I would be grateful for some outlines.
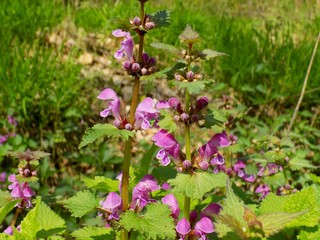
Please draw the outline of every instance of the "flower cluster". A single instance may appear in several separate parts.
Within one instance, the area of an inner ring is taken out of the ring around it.
[[[28,208],[32,207],[31,198],[31,197],[35,195],[35,194],[30,187],[29,188],[28,182],[19,183],[19,182],[17,179],[15,174],[11,174],[8,178],[8,179],[12,184],[8,186],[8,189],[11,190],[11,196],[16,199],[21,199],[21,202],[17,205],[19,208],[23,208],[24,207]]]
[[[141,212],[144,207],[148,204],[157,201],[152,199],[150,193],[157,190],[161,188],[158,184],[154,177],[150,175],[145,175],[141,180],[133,189],[132,194],[132,201],[130,205],[130,209],[136,212]],[[100,202],[101,210],[103,210],[107,224],[106,226],[109,227],[114,221],[118,221],[119,217],[122,212],[122,200],[119,194],[114,192],[110,192],[104,201]],[[121,186],[121,181],[120,184]]]
[[[190,70],[190,71],[186,72],[188,73],[182,72],[178,72],[174,74],[174,76],[177,81],[186,82],[194,82],[192,81],[202,80],[203,76],[202,74],[198,73],[194,73],[194,72]]]
[[[159,116],[159,109],[168,107],[167,103],[163,102],[159,102],[155,101],[149,97],[145,98],[137,107],[135,115],[135,121],[133,125],[129,123],[127,118],[122,107],[121,108],[121,103],[120,99],[115,92],[115,91],[109,88],[106,88],[101,92],[97,98],[102,100],[106,100],[108,107],[99,113],[101,117],[113,116],[114,120],[113,124],[119,129],[136,130],[145,130],[151,127],[151,121],[153,120],[157,121],[157,117]]]
[[[122,65],[124,70],[126,70],[129,75],[138,76],[151,74],[155,72],[156,59],[152,57],[148,57],[150,56],[146,53],[142,53],[142,61],[138,62],[133,53],[134,46],[134,42],[129,32],[122,31],[121,29],[117,29],[112,32],[113,36],[120,38],[124,38],[125,39],[121,42],[121,46],[120,48],[114,55],[115,59],[120,59],[124,60]]]
[[[225,133],[220,133],[215,135],[204,145],[200,147],[197,151],[192,154],[192,159],[185,159],[185,154],[180,150],[180,145],[172,134],[167,131],[168,130],[161,129],[154,135],[152,139],[157,146],[161,148],[157,154],[156,157],[160,160],[160,164],[164,166],[170,164],[172,158],[176,166],[177,166],[177,170],[182,171],[195,168],[204,170],[208,169],[210,165],[214,166],[224,164],[224,159],[218,151],[218,147],[226,147],[230,145],[230,141]]]
[[[139,32],[144,31],[148,31],[156,27],[155,21],[154,23],[152,20],[152,16],[147,14],[146,14],[144,19],[142,22],[141,20],[138,16],[134,17],[131,21],[130,19],[130,23],[133,27],[133,29]]]
[[[191,106],[187,114],[185,109],[183,109],[182,105],[179,99],[173,97],[169,99],[168,103],[170,107],[171,108],[172,108],[175,114],[174,119],[175,121],[179,122],[179,121],[184,123],[188,125],[197,122],[203,118],[202,110],[205,109],[209,102],[208,98],[204,97],[201,97],[196,100],[195,107]]]

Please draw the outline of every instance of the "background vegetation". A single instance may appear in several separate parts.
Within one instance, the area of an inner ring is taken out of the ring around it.
[[[95,100],[99,92],[106,87],[113,87],[123,94],[125,101],[130,99],[127,93],[130,88],[129,78],[119,71],[119,63],[115,62],[112,56],[117,44],[111,37],[111,32],[118,23],[117,19],[133,15],[137,10],[135,1],[124,1],[98,0],[76,1],[12,0],[0,2],[0,107],[0,135],[4,135],[9,129],[6,116],[11,115],[17,119],[18,124],[15,128],[16,135],[0,145],[0,157],[1,171],[13,172],[17,164],[6,156],[7,151],[22,151],[28,148],[42,150],[51,153],[51,157],[41,162],[40,185],[34,187],[38,189],[41,195],[49,195],[53,197],[61,195],[71,196],[78,185],[79,174],[114,176],[119,170],[122,159],[119,151],[123,146],[106,141],[78,151],[79,142],[86,128],[102,120],[98,115],[102,104]],[[254,153],[260,150],[255,140],[270,134],[280,137],[284,137],[300,93],[313,48],[320,26],[320,1],[293,1],[289,0],[275,1],[243,1],[239,0],[221,1],[216,0],[206,1],[202,0],[150,1],[148,13],[160,9],[167,9],[171,11],[172,24],[168,28],[156,31],[148,42],[164,42],[178,46],[177,37],[188,23],[203,37],[203,46],[227,53],[229,57],[222,57],[203,66],[206,73],[218,83],[208,89],[208,95],[221,96],[226,95],[231,96],[231,104],[242,113],[241,120],[230,127],[246,147],[246,153]],[[319,166],[320,134],[320,78],[320,51],[318,51],[313,64],[305,97],[296,122],[290,135],[297,146],[295,151],[312,163]],[[146,45],[147,51],[158,57],[161,69],[175,60]],[[162,89],[162,94],[155,97],[166,98],[174,91]],[[144,151],[144,141],[136,147],[137,155]],[[141,91],[146,91],[157,86],[147,82]],[[72,230],[72,221],[69,225]]]

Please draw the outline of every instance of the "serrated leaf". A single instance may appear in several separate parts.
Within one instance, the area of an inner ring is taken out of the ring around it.
[[[306,213],[306,211],[302,211],[304,212],[289,213],[285,212],[279,213],[272,213],[259,215],[256,219],[262,223],[262,228],[265,236],[268,237],[284,229],[287,224],[298,218],[302,215]]]
[[[157,28],[166,27],[170,25],[170,19],[169,12],[166,10],[160,10],[155,13],[151,14],[151,22],[152,20],[155,24],[156,29]]]
[[[21,235],[22,239],[31,239],[46,238],[51,235],[60,233],[64,231],[66,227],[65,225],[65,221],[52,210],[44,203],[42,202],[40,198],[37,198],[36,206],[28,213],[21,223],[21,231],[19,235]]]
[[[284,212],[283,207],[284,204],[288,196],[278,196],[273,193],[269,193],[266,197],[261,203],[260,207],[259,208],[259,213],[262,214],[273,213],[277,213]]]
[[[227,186],[226,197],[222,206],[222,209],[219,214],[222,215],[228,215],[232,217],[238,221],[243,226],[241,227],[247,228],[247,225],[243,218],[244,216],[245,210],[244,206],[240,200],[234,193],[229,183]]]
[[[178,173],[175,179],[172,179],[168,181],[173,188],[173,192],[181,193],[193,199],[202,199],[205,194],[215,188],[220,187],[225,187],[226,185],[227,178],[226,174],[222,173],[214,174],[206,172],[196,172],[193,174],[186,174]]]
[[[177,126],[174,120],[172,114],[165,111],[161,111],[161,119],[158,123],[159,127],[163,129],[167,130],[172,133],[173,132],[177,129]]]
[[[79,148],[81,148],[103,137],[121,137],[125,139],[126,141],[129,137],[133,137],[134,133],[130,131],[123,129],[121,130],[110,124],[97,124],[90,128],[85,132],[85,133],[83,137],[79,146]]]
[[[180,34],[179,38],[187,44],[192,44],[197,42],[200,41],[200,38],[198,33],[192,29],[190,25],[187,25],[183,32]]]
[[[284,138],[282,138],[280,144],[281,148],[282,147],[286,146],[292,148],[295,146],[293,142],[292,142],[290,138],[286,137]]]
[[[91,192],[86,190],[87,191],[82,191],[77,193],[76,196],[70,198],[66,200],[65,199],[64,206],[68,209],[69,209],[73,216],[76,217],[81,217],[96,208],[99,207],[99,200],[95,195],[95,194]]]
[[[64,231],[66,227],[65,225],[65,221],[52,210],[44,203],[38,197],[37,201],[36,210],[36,221],[39,225],[39,230],[37,233],[37,238],[46,238],[54,234],[56,234],[60,233]]]
[[[114,238],[114,231],[111,229],[113,228],[97,227],[85,227],[75,231],[71,234],[74,238],[81,240],[110,240],[108,239],[113,240]]]
[[[11,202],[12,198],[10,193],[8,191],[4,191],[0,190],[0,207],[2,207],[6,205],[7,203]]]
[[[93,188],[100,191],[107,192],[114,192],[118,190],[119,182],[118,180],[113,180],[109,178],[102,176],[95,176],[94,180],[85,176],[82,176],[82,180],[88,188],[92,189]]]
[[[0,233],[0,239],[2,240],[6,240],[15,239],[15,238],[5,233]]]
[[[300,170],[304,168],[318,168],[315,166],[309,161],[305,159],[300,159],[299,157],[295,157],[291,159],[290,158],[289,165],[290,169],[295,170]]]
[[[167,68],[162,70],[149,75],[145,75],[140,77],[140,80],[143,81],[155,81],[157,79],[163,78],[167,77],[167,73],[171,70],[171,68]]]
[[[201,57],[202,59],[206,59],[206,60],[214,58],[220,56],[228,56],[228,54],[222,52],[218,52],[210,49],[206,49],[201,52]]]
[[[0,209],[0,223],[2,223],[5,218],[10,211],[15,207],[17,203],[21,202],[21,199],[16,199],[18,200],[15,200],[8,202],[3,206]]]
[[[238,220],[231,216],[227,214],[221,215],[220,214],[216,216],[215,217],[218,223],[216,224],[220,225],[220,227],[215,231],[217,232],[219,237],[221,237],[225,236],[228,232],[232,230],[236,232],[239,237],[240,235],[241,239],[246,239],[247,237],[243,230],[243,226]],[[221,227],[223,226],[224,224],[224,227]]]
[[[183,89],[187,90],[190,94],[199,94],[204,88],[205,90],[206,84],[213,82],[210,80],[200,80],[202,81],[185,82],[174,81],[174,85],[178,86],[180,88],[178,89]]]
[[[300,231],[299,235],[297,237],[298,240],[316,240],[320,239],[320,230],[318,227],[318,230],[313,232],[305,231]]]
[[[163,50],[167,52],[169,52],[175,54],[179,54],[182,52],[179,49],[172,45],[164,43],[152,43],[151,46],[157,49]]]
[[[289,224],[289,227],[294,227],[303,226],[312,227],[319,223],[320,217],[320,194],[318,189],[314,186],[309,187],[305,188],[300,191],[293,194],[285,201],[284,206],[284,212],[299,212],[309,210],[309,211],[298,218]]]
[[[120,223],[123,227],[129,231],[131,230],[135,230],[149,239],[175,239],[176,235],[174,222],[172,217],[170,216],[171,212],[167,205],[156,203],[147,205],[146,209],[141,215],[131,211],[128,211],[121,215]]]

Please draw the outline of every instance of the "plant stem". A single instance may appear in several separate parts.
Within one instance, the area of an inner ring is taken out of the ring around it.
[[[125,143],[125,147],[124,160],[122,168],[122,179],[121,196],[123,204],[122,210],[126,212],[129,206],[129,176],[132,153],[131,153],[133,138],[129,138]],[[136,76],[134,82],[132,98],[129,117],[128,119],[130,124],[133,126],[135,121],[135,114],[138,103],[139,97],[140,81],[140,77]],[[144,41],[144,32],[139,32],[139,43],[138,60],[141,64],[142,60],[142,57]],[[121,240],[125,240],[129,239],[129,232],[125,229],[123,229],[121,235]],[[141,1],[141,20],[144,21],[144,3],[145,2]]]
[[[320,40],[320,31],[319,34],[317,38],[316,42],[314,46],[313,52],[310,60],[306,75],[304,81],[303,85],[298,102],[297,103],[295,110],[291,119],[289,127],[287,131],[287,136],[288,136],[290,132],[296,118],[301,104],[305,93],[305,91],[310,73],[311,69],[318,45],[318,44]]]
[[[191,161],[191,153],[190,134],[190,126],[188,123],[185,127],[185,141],[186,155],[186,159],[190,161]],[[191,201],[190,197],[186,196],[185,195],[184,204],[184,216],[188,221],[190,218],[190,205]],[[186,89],[185,98],[185,110],[188,115],[190,112],[190,95],[188,91]]]

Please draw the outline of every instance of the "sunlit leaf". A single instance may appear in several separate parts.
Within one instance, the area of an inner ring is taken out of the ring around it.
[[[183,32],[180,34],[179,38],[187,44],[192,44],[197,42],[200,41],[200,38],[198,33],[192,29],[190,25],[187,25]]]
[[[93,227],[89,226],[91,227],[85,227],[75,231],[71,234],[75,239],[82,240],[84,239],[89,240],[113,240],[114,238],[114,230],[113,232],[112,228],[98,227]]]
[[[165,51],[168,52],[175,54],[180,54],[181,52],[180,50],[172,45],[167,44],[163,43],[152,43],[151,46],[157,49],[160,49]]]

